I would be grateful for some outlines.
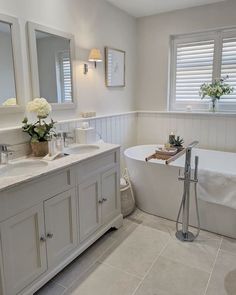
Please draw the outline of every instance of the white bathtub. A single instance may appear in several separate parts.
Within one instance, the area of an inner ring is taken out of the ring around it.
[[[144,158],[155,152],[157,145],[140,145],[125,150],[125,157],[127,166],[134,189],[136,197],[137,206],[142,210],[149,213],[176,221],[177,215],[182,197],[183,189],[183,183],[178,180],[179,169],[184,167],[185,157],[184,155],[169,165],[165,165],[165,162],[161,160],[150,160],[147,164]],[[199,200],[199,204],[201,227],[203,229],[231,237],[236,238],[236,210],[228,207]],[[236,174],[236,153],[231,153],[199,149],[193,149],[193,162],[195,154],[199,156],[199,169],[204,169],[221,173]],[[194,202],[191,202],[190,214],[190,224],[196,226],[196,218]],[[193,189],[191,192],[191,201],[193,200]]]

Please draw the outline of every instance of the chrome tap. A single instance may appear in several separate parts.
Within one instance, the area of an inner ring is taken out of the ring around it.
[[[63,142],[63,146],[64,148],[68,147],[69,143],[68,141],[70,140],[74,140],[74,138],[71,133],[68,132],[58,131],[57,135]]]
[[[64,147],[68,147],[69,145],[69,141],[75,140],[74,139],[74,138],[71,133],[67,132],[63,132],[63,139]]]
[[[8,164],[9,158],[9,154],[10,156],[13,152],[13,151],[8,149],[8,147],[11,145],[5,144],[0,144],[0,164],[4,165]]]

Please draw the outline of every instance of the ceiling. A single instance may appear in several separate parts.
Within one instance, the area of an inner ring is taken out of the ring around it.
[[[136,17],[140,17],[152,15],[165,12],[192,7],[194,7],[218,2],[227,1],[228,0],[106,0],[109,2],[130,14],[131,15]]]

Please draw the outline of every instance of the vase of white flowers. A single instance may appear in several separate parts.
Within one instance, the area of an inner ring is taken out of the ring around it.
[[[28,123],[28,119],[26,116],[22,122],[24,124],[22,128],[24,132],[28,133],[32,139],[30,140],[32,151],[34,156],[39,157],[45,156],[48,152],[48,141],[51,136],[55,135],[54,126],[55,122],[52,119],[48,124],[45,120],[48,116],[52,110],[51,106],[46,99],[42,98],[36,98],[32,101],[27,104],[27,110],[36,114],[38,120],[34,123]]]
[[[214,112],[217,110],[218,106],[218,102],[223,95],[228,95],[234,92],[234,88],[229,85],[229,84],[225,82],[229,77],[228,74],[225,78],[217,79],[215,79],[213,83],[206,83],[202,84],[201,88],[199,93],[201,97],[201,99],[208,98],[210,98],[210,102],[209,109],[210,111]]]

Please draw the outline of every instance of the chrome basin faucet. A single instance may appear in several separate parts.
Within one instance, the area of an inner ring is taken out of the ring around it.
[[[10,155],[14,152],[13,151],[8,149],[8,147],[11,145],[5,144],[0,144],[0,164],[4,165],[8,164],[9,156]]]

